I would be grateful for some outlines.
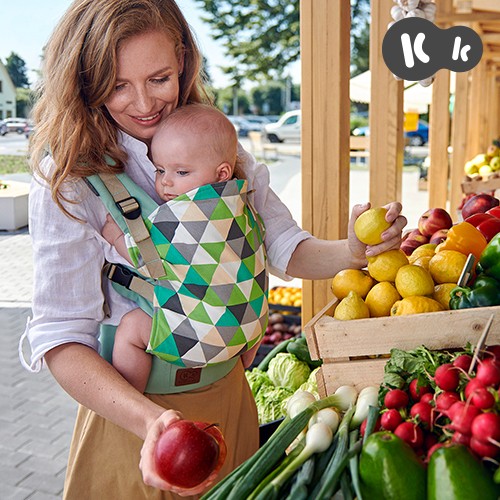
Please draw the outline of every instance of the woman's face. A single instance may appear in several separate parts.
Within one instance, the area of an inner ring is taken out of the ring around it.
[[[118,51],[117,79],[114,92],[104,105],[121,130],[144,142],[149,142],[154,134],[159,123],[177,106],[179,91],[179,74],[183,69],[175,54],[174,43],[164,32],[153,31],[135,36],[123,42]]]

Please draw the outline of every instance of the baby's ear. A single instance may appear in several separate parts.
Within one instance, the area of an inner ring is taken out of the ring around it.
[[[227,162],[222,162],[217,168],[217,177],[219,182],[230,180],[232,176],[232,169],[231,165]]]

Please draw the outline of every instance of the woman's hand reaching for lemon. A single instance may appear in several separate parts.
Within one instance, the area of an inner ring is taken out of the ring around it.
[[[349,247],[354,257],[360,260],[366,260],[366,257],[373,256],[392,249],[399,249],[401,243],[402,231],[407,223],[407,219],[401,214],[402,206],[399,202],[393,202],[373,210],[368,202],[362,205],[358,204],[353,207],[348,229],[348,237]]]

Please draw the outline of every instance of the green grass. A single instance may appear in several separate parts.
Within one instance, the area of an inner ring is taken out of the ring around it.
[[[23,173],[29,173],[30,171],[27,158],[25,156],[7,155],[0,155],[0,175],[4,174]]]

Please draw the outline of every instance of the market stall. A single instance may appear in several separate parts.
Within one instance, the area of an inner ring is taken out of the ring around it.
[[[425,91],[430,108],[430,138],[429,208],[400,247],[369,261],[367,268],[326,281],[303,282],[302,308],[304,334],[275,346],[261,363],[247,373],[251,388],[261,405],[261,423],[280,424],[256,454],[210,492],[205,498],[313,498],[329,499],[340,490],[344,498],[426,499],[457,498],[499,499],[500,495],[500,232],[491,221],[500,219],[494,178],[464,179],[464,166],[469,159],[484,152],[489,163],[498,152],[487,149],[500,134],[499,86],[496,66],[500,63],[500,4],[494,0],[438,1],[433,21],[443,29],[458,24],[470,26],[483,37],[484,57],[471,72],[457,74],[450,88],[450,71],[440,70]],[[350,0],[301,1],[302,72],[302,147],[303,225],[318,237],[332,239],[346,237],[349,201],[349,121],[350,103],[349,54]],[[381,57],[381,47],[394,5],[393,0],[373,1],[370,40],[370,201],[376,210],[391,200],[402,200],[404,82],[394,78]],[[359,239],[379,237],[381,212],[355,230]],[[421,7],[432,2],[399,2]],[[450,95],[453,94],[453,111],[450,116]]]

